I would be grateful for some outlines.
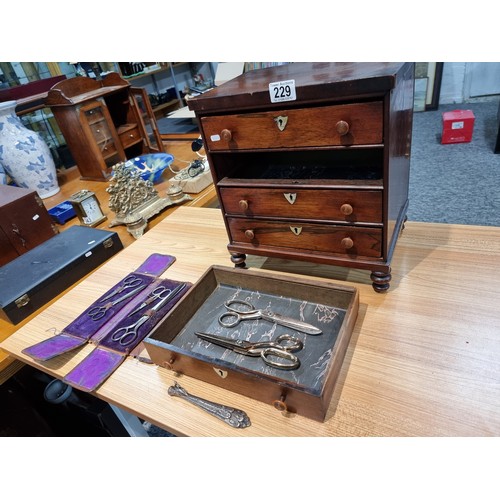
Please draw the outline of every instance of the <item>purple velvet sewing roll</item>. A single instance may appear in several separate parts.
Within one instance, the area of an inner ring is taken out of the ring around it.
[[[130,302],[146,287],[152,283],[155,278],[152,276],[135,273],[131,273],[105,293],[74,320],[74,321],[64,328],[64,332],[88,340],[104,325],[108,322],[125,306]]]
[[[89,392],[97,388],[103,381],[107,379],[126,358],[123,354],[118,353],[105,349],[97,348],[90,354],[69,373],[65,376],[63,380],[74,387],[83,391]]]
[[[140,297],[151,283],[175,262],[175,256],[153,253],[145,260],[134,273],[131,273],[117,283],[90,306],[71,323],[63,329],[62,333],[26,348],[22,352],[38,361],[45,361],[77,348],[96,337],[96,343],[107,334],[106,327],[111,328],[115,325],[114,318],[118,319],[121,311],[126,309],[129,304]],[[140,281],[135,288],[131,287],[126,288],[122,286],[133,280]],[[102,336],[98,335],[102,331]]]
[[[87,343],[87,339],[78,338],[70,335],[61,334],[51,337],[41,342],[24,349],[22,352],[27,355],[38,361],[46,361],[64,353],[75,349]]]
[[[100,345],[114,350],[120,352],[127,353],[133,350],[147,335],[152,329],[174,306],[183,296],[192,284],[165,279],[159,282],[150,295],[152,299],[155,298],[148,306],[129,315],[124,318],[100,342]],[[159,305],[162,298],[166,298],[166,302],[158,310],[154,310],[155,306]],[[160,294],[155,296],[155,291],[163,290]]]

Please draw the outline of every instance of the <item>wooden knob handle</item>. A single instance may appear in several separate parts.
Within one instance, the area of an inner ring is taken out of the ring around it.
[[[223,129],[220,134],[222,139],[227,142],[231,141],[232,137],[232,135],[231,131],[227,129]]]
[[[349,204],[343,204],[340,208],[342,214],[347,215],[351,215],[353,212],[353,207]]]
[[[339,120],[336,125],[336,129],[339,135],[343,136],[347,134],[348,134],[350,128],[349,123],[345,122],[347,121]]]
[[[279,411],[287,411],[287,406],[285,402],[285,396],[281,396],[279,400],[276,400],[272,403],[275,409],[276,409]]]
[[[253,230],[248,229],[248,230],[245,231],[245,235],[247,239],[252,240],[253,240],[255,236]]]
[[[247,200],[240,200],[239,202],[239,206],[241,210],[247,210],[249,205]]]
[[[354,242],[353,241],[350,237],[346,237],[341,240],[341,246],[345,249],[349,249],[353,247],[354,246]]]
[[[173,366],[175,359],[176,358],[172,358],[168,361],[164,361],[163,363],[163,367],[169,370],[173,370]]]

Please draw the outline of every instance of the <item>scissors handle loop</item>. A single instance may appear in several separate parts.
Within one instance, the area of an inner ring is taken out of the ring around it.
[[[104,307],[95,307],[88,311],[87,315],[90,316],[93,321],[95,321],[99,320],[104,317],[106,313],[108,308]]]
[[[141,318],[135,323],[126,327],[122,327],[114,332],[111,338],[114,341],[119,342],[120,345],[126,346],[130,344],[137,338],[139,329],[147,320],[149,316],[141,316]]]
[[[270,347],[262,350],[260,355],[264,362],[268,365],[277,368],[285,370],[294,370],[300,366],[300,361],[297,356],[288,351],[282,349]],[[274,358],[278,358],[283,359],[290,362],[280,362],[275,360]]]

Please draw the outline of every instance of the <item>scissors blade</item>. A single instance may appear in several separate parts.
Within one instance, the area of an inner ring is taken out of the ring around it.
[[[245,341],[241,340],[230,339],[216,335],[210,334],[203,332],[195,332],[196,336],[204,340],[224,348],[232,350],[240,354],[247,354],[247,348],[249,343]]]
[[[322,330],[308,323],[278,314],[272,312],[262,311],[262,318],[276,323],[282,326],[288,327],[297,331],[308,334],[313,335],[318,335],[322,333]]]
[[[139,292],[144,289],[147,285],[143,285],[129,292],[123,296],[118,299],[114,301],[113,300],[113,305],[115,305],[138,293]]]

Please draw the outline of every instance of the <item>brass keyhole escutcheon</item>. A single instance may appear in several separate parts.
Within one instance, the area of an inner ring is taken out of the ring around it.
[[[294,226],[290,226],[291,231],[297,236],[301,234],[302,230],[302,227]]]
[[[213,369],[217,375],[224,379],[227,377],[228,373],[228,372],[217,367],[213,367]]]
[[[297,198],[297,194],[295,193],[284,193],[284,196],[287,201],[291,204],[294,204]]]
[[[288,119],[288,116],[280,116],[282,115],[275,117],[274,120],[277,125],[277,126],[280,131],[284,131],[286,127]]]

